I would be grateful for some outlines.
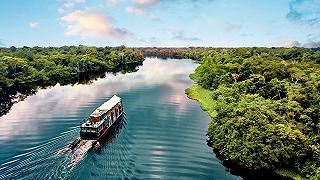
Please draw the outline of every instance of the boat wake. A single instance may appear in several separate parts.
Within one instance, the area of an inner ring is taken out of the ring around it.
[[[26,179],[68,179],[68,177],[72,176],[73,169],[81,166],[81,162],[91,150],[98,151],[107,144],[112,142],[120,132],[121,129],[125,128],[125,115],[114,127],[100,143],[95,140],[81,140],[80,138],[76,138],[79,133],[79,129],[75,128],[69,131],[62,133],[57,137],[51,139],[38,146],[31,148],[26,152],[9,159],[0,165],[0,180],[5,179],[18,179],[22,177]],[[66,145],[68,144],[65,148],[61,148]],[[60,150],[56,148],[60,148]]]
[[[57,156],[56,152],[57,152],[56,148],[65,145],[69,141],[78,135],[78,130],[79,129],[75,128],[71,130],[63,133],[58,136],[49,140],[40,145],[28,149],[25,153],[17,155],[9,159],[4,163],[0,164],[0,180],[5,179],[13,179],[21,177],[26,177],[26,179],[42,179],[44,178],[43,174],[41,170],[45,170],[48,175],[55,169],[65,167],[67,162],[70,164],[70,157],[68,156],[63,157]],[[33,174],[32,178],[29,174]]]
[[[71,163],[74,167],[80,160],[82,160],[87,153],[88,151],[92,149],[94,143],[96,143],[96,141],[94,140],[84,140],[80,142],[71,159]]]

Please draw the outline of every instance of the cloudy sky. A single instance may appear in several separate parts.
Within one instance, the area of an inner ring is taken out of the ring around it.
[[[18,47],[23,46],[52,46],[75,45],[114,46],[118,45],[135,46],[164,46],[175,47],[202,46],[223,47],[264,46],[268,47],[277,46],[289,46],[320,47],[320,0],[314,0],[194,0],[0,0],[0,46],[8,47],[13,45]]]

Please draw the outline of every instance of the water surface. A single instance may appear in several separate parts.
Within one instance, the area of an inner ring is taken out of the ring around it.
[[[0,179],[14,178],[27,179],[101,179],[124,178],[137,179],[150,178],[177,179],[240,179],[228,173],[206,144],[206,138],[205,133],[209,119],[208,115],[200,109],[198,103],[187,98],[183,91],[193,83],[188,76],[198,65],[189,60],[167,60],[148,58],[137,72],[117,75],[107,74],[105,78],[94,81],[91,85],[57,86],[37,91],[36,95],[27,97],[24,101],[14,105],[8,114],[0,118]],[[91,152],[75,167],[70,166],[71,154],[63,155],[57,155],[57,151],[78,137],[79,133],[78,124],[85,117],[114,94],[122,97],[127,118],[114,133],[112,138],[108,139],[99,152]]]

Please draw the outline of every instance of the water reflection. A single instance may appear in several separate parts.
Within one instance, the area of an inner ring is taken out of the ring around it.
[[[236,177],[225,172],[224,168],[212,154],[212,150],[206,144],[205,132],[209,119],[206,113],[202,112],[197,103],[188,99],[184,93],[185,88],[193,85],[188,76],[198,65],[189,60],[165,60],[148,58],[137,72],[122,74],[106,74],[104,78],[98,79],[89,85],[81,84],[62,86],[58,85],[45,89],[41,89],[37,93],[14,105],[8,114],[0,118],[0,147],[7,147],[0,149],[0,173],[9,172],[8,177],[40,178],[85,179],[136,178],[167,178],[171,179],[186,178],[235,179]],[[125,111],[127,115],[126,128],[105,144],[98,153],[91,153],[72,170],[59,165],[64,165],[67,161],[68,156],[64,157],[53,156],[56,152],[79,136],[77,127],[80,121],[87,116],[97,107],[114,94],[119,95],[123,100]]]
[[[9,140],[20,134],[32,134],[38,132],[38,127],[42,124],[37,121],[42,118],[41,122],[48,121],[53,117],[74,117],[73,115],[78,112],[79,108],[84,107],[91,103],[96,101],[97,98],[104,97],[105,100],[114,94],[118,94],[122,92],[144,87],[151,87],[160,84],[167,84],[174,92],[182,92],[185,87],[185,83],[183,80],[187,74],[195,69],[196,64],[190,65],[189,61],[184,62],[183,60],[171,60],[161,61],[153,59],[145,60],[144,64],[138,72],[127,74],[120,74],[116,75],[112,74],[106,74],[105,78],[96,81],[90,85],[79,84],[75,85],[60,86],[58,83],[56,86],[45,89],[41,89],[34,95],[29,97],[24,101],[15,104],[10,113],[0,118],[0,140]],[[185,98],[181,98],[185,94],[173,93],[173,95],[167,96],[162,101],[168,100],[173,103],[180,104],[179,108],[185,109],[187,104]],[[25,122],[24,118],[30,116],[35,117],[29,119]]]

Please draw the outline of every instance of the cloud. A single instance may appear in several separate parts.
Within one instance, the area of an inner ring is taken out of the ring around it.
[[[67,29],[65,33],[66,36],[76,36],[92,38],[110,38],[121,39],[130,38],[134,35],[126,30],[115,27],[112,23],[111,18],[107,16],[101,12],[90,10],[86,10],[84,11],[75,11],[68,14],[60,18],[61,22],[65,24],[67,27]]]
[[[75,5],[78,4],[85,3],[85,0],[66,0],[68,1],[64,1],[66,2],[62,4],[64,5],[56,10],[60,13],[63,13],[67,11],[68,10],[72,10]]]
[[[308,42],[304,43],[303,44],[298,41],[285,41],[284,43],[284,47],[290,48],[295,47],[313,48],[320,48],[320,41],[315,41],[309,40]]]
[[[308,41],[307,43],[303,44],[303,47],[308,48],[320,48],[320,41]]]
[[[112,4],[116,4],[120,2],[120,0],[108,0],[108,2]]]
[[[156,37],[151,37],[149,38],[138,38],[137,40],[144,43],[149,44],[154,44],[158,43],[158,41]]]
[[[66,9],[70,9],[74,7],[74,3],[72,2],[66,2],[68,3],[64,3],[63,5]]]
[[[136,15],[141,15],[146,13],[145,10],[145,9],[150,7],[151,6],[156,4],[157,3],[161,1],[159,0],[132,0],[134,4],[134,6],[130,6],[126,8],[126,11],[129,13]]]
[[[35,21],[31,21],[33,22],[29,22],[29,27],[35,29],[41,28],[40,27],[40,26],[39,22]]]
[[[300,47],[301,45],[301,43],[297,41],[285,41],[284,43],[284,47],[290,48],[295,47]]]
[[[319,12],[320,6],[320,1],[318,0],[291,0],[289,4],[289,12],[286,16],[289,20],[303,23],[304,24],[313,26],[314,25],[320,25],[320,10]]]
[[[215,0],[200,0],[202,1],[198,0],[132,0],[136,5],[141,6],[146,6],[146,7],[154,5],[161,2],[170,2],[170,3],[172,2],[187,3],[189,4],[190,2],[195,4],[199,3],[201,4],[214,1]]]
[[[127,7],[126,10],[128,12],[135,15],[141,15],[145,13],[144,9],[143,8],[135,7]]]
[[[70,0],[73,1],[75,3],[85,3],[85,0]]]
[[[60,13],[64,13],[65,10],[63,8],[59,8],[56,10]]]
[[[150,6],[155,4],[159,2],[161,0],[134,0],[132,1],[138,5],[143,6]]]
[[[173,39],[183,41],[199,41],[201,40],[197,37],[192,37],[186,36],[184,31],[182,30],[174,29],[172,29],[169,31],[170,33],[173,37]]]

